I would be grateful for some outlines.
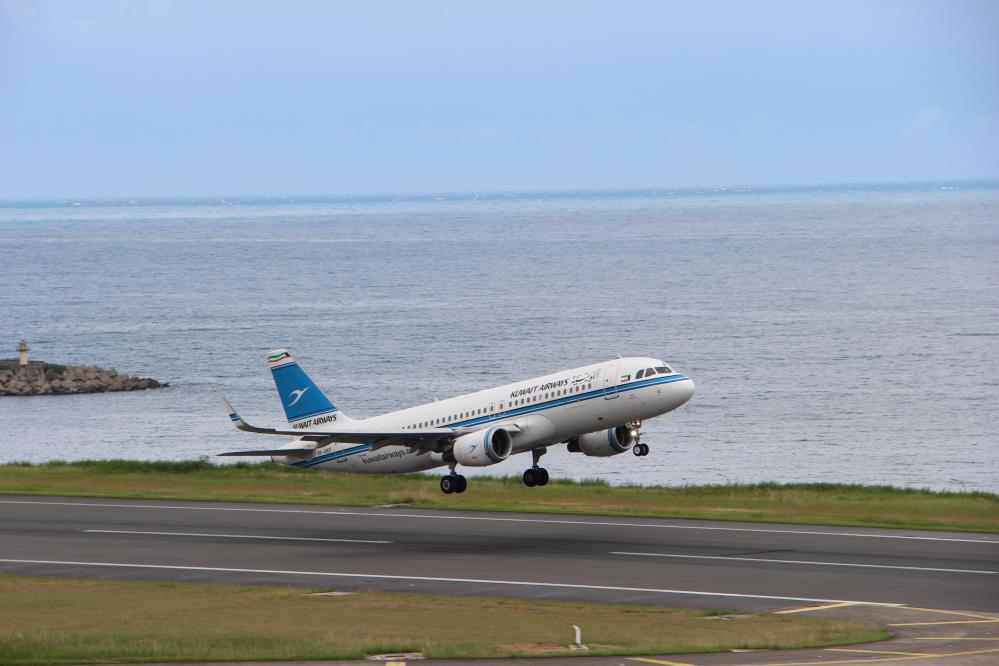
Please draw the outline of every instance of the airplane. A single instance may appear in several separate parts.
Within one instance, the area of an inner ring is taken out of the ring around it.
[[[266,358],[291,429],[260,428],[245,422],[223,396],[223,401],[236,428],[251,433],[294,436],[294,440],[279,448],[229,452],[220,456],[267,456],[277,463],[304,468],[362,473],[398,473],[422,471],[447,466],[450,472],[439,480],[444,494],[464,493],[468,484],[465,476],[456,472],[457,466],[485,467],[530,450],[534,464],[522,474],[525,486],[546,486],[550,475],[538,463],[549,447],[565,444],[570,452],[599,457],[615,456],[631,450],[635,456],[647,456],[650,448],[640,441],[643,421],[677,409],[692,397],[695,387],[692,379],[673,370],[665,361],[646,357],[619,358],[363,419],[353,420],[338,408],[310,378],[285,348],[270,352]]]

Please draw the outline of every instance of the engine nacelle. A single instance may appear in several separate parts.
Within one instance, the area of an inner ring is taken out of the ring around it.
[[[588,456],[603,457],[611,456],[626,452],[635,444],[636,438],[632,429],[626,426],[619,426],[614,428],[582,435],[574,442],[575,446],[570,445],[569,451],[579,451]]]
[[[512,439],[509,431],[499,427],[493,427],[460,436],[455,440],[452,450],[453,457],[459,464],[475,467],[491,465],[500,462],[508,457],[512,451]]]

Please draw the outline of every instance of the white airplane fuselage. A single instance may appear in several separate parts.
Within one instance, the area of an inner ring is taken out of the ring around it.
[[[688,377],[673,370],[661,360],[643,357],[629,357],[558,372],[524,381],[438,401],[349,423],[350,430],[423,430],[436,428],[477,429],[504,427],[511,430],[512,454],[571,441],[575,438],[662,415],[681,406],[694,394],[694,384]],[[271,456],[274,462],[300,467],[360,473],[396,473],[421,471],[450,465],[442,453],[401,445],[373,446],[369,444],[336,443],[317,447],[308,459],[291,456]],[[313,429],[319,426],[335,431],[339,424],[320,417],[295,423],[294,428]],[[301,449],[303,442],[296,439],[284,448]]]

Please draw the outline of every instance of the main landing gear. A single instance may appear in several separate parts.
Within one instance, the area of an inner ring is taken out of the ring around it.
[[[441,478],[440,485],[441,490],[446,494],[459,493],[463,493],[467,488],[467,479],[462,475],[456,473],[453,465],[449,474]]]
[[[523,472],[523,481],[526,486],[530,487],[547,485],[549,478],[549,474],[547,470],[538,466],[538,460],[548,451],[544,448],[532,449],[533,467]]]

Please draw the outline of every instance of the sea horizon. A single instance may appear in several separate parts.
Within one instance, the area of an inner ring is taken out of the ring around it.
[[[994,178],[866,181],[842,181],[799,183],[658,186],[476,190],[438,190],[399,192],[307,193],[276,194],[272,193],[157,194],[127,195],[79,195],[59,194],[0,197],[0,207],[31,206],[39,205],[76,206],[159,205],[163,204],[188,205],[223,203],[227,204],[281,202],[320,203],[324,202],[407,201],[437,200],[444,198],[459,200],[491,199],[512,200],[536,197],[557,198],[616,195],[623,196],[678,196],[830,192],[863,191],[931,191],[950,188],[971,190],[999,188],[999,176]]]

